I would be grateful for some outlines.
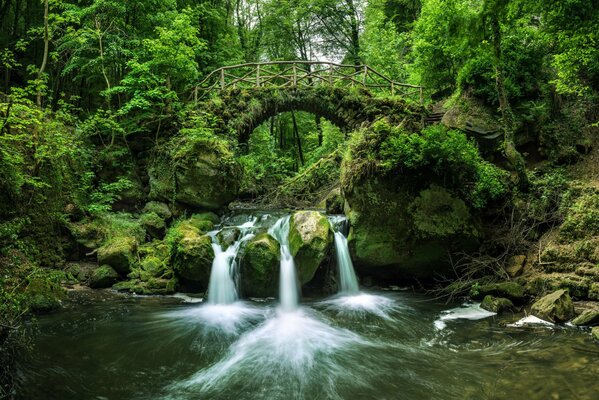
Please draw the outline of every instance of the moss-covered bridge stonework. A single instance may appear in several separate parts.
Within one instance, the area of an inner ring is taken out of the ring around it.
[[[382,118],[387,118],[391,124],[402,124],[408,128],[418,128],[426,109],[420,105],[408,102],[399,97],[391,97],[381,98],[373,96],[370,92],[362,88],[342,88],[331,86],[318,86],[316,87],[284,88],[234,88],[221,91],[219,95],[198,104],[199,109],[216,116],[215,132],[225,135],[235,135],[240,143],[246,143],[254,129],[272,117],[282,112],[305,111],[329,120],[345,132],[350,132],[369,125],[373,122]]]

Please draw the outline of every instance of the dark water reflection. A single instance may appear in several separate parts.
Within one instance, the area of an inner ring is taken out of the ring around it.
[[[203,304],[185,304],[179,299],[163,297],[133,297],[92,293],[79,295],[78,301],[63,311],[39,318],[40,333],[35,340],[35,351],[20,364],[20,399],[31,399],[345,399],[596,399],[599,392],[599,349],[586,331],[565,327],[554,328],[540,327],[517,328],[505,326],[519,319],[519,315],[471,320],[462,319],[448,320],[440,330],[438,321],[442,311],[453,307],[407,292],[384,292],[385,301],[374,305],[384,312],[362,312],[336,308],[334,302],[318,300],[305,302],[299,311],[280,314],[274,302],[240,303],[232,310],[206,310]],[[237,318],[234,324],[220,324],[220,317],[229,313]]]

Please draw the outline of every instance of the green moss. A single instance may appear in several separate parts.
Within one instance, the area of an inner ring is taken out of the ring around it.
[[[513,301],[522,301],[525,297],[525,288],[519,284],[515,282],[503,282],[487,284],[480,285],[478,288],[478,295],[472,297],[477,298],[482,298],[488,295],[503,297],[509,299]]]
[[[189,221],[181,221],[170,228],[165,239],[170,251],[172,267],[176,274],[184,279],[198,283],[204,287],[207,287],[209,280],[209,276],[214,254],[212,247],[212,240]]]
[[[566,241],[574,239],[582,239],[591,236],[599,236],[599,193],[592,191],[581,195],[569,209],[565,219],[560,229],[560,237]]]
[[[94,270],[91,274],[89,282],[89,286],[93,288],[103,288],[110,287],[119,279],[119,274],[109,265],[102,265]]]
[[[244,295],[251,296],[261,297],[276,296],[278,289],[278,285],[280,261],[280,253],[279,244],[273,237],[266,233],[262,233],[253,238],[247,245],[243,251],[241,258],[241,282]]]
[[[51,311],[60,307],[61,301],[65,296],[65,292],[60,285],[60,278],[56,275],[40,271],[29,278],[24,294],[27,299],[27,304],[30,310],[35,313],[42,313]]]
[[[478,236],[478,233],[472,223],[472,219],[469,209],[463,201],[454,197],[444,189],[435,185],[431,185],[429,189],[423,190],[410,205],[410,212],[412,215],[414,225],[419,235],[423,237],[446,237],[459,234],[465,234],[471,236]]]
[[[558,290],[545,296],[535,302],[531,308],[531,313],[536,316],[542,319],[553,322],[564,322],[570,319],[574,316],[574,306],[570,297],[566,290]]]
[[[301,284],[307,283],[313,278],[316,271],[330,255],[333,239],[333,235],[328,219],[321,214],[315,211],[300,211],[293,214],[290,222],[289,241],[289,246],[291,254],[293,255],[298,272],[298,278]]]
[[[513,309],[513,305],[512,301],[506,298],[496,297],[487,294],[484,298],[481,304],[481,308],[492,312],[499,313],[508,310]]]
[[[98,262],[101,266],[105,264],[110,266],[121,275],[125,275],[129,273],[132,265],[136,259],[135,257],[138,243],[135,237],[128,236],[124,237],[113,237],[106,242],[103,246],[97,250]]]
[[[172,213],[167,204],[161,202],[151,201],[144,206],[143,212],[148,213],[154,213],[161,217],[163,220],[167,220],[172,217]]]

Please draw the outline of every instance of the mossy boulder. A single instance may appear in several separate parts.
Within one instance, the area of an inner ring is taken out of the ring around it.
[[[510,282],[504,282],[485,284],[478,287],[476,294],[471,297],[478,299],[481,299],[488,295],[500,297],[509,299],[516,302],[522,302],[525,297],[525,288],[521,285],[515,282],[508,281]]]
[[[399,179],[380,180],[370,178],[354,188],[346,196],[349,208],[345,210],[350,222],[350,234],[348,238],[351,251],[357,267],[365,272],[385,277],[414,277],[427,278],[449,270],[449,251],[452,247],[464,250],[471,249],[477,244],[477,232],[471,215],[463,202],[437,187],[427,189],[418,195],[414,194],[408,186],[404,186],[406,191],[401,191],[402,184]],[[438,194],[443,193],[437,200],[429,202],[434,193]]]
[[[267,233],[262,233],[251,239],[244,249],[241,256],[241,282],[242,292],[247,296],[263,297],[276,296],[278,291],[278,286],[280,263],[280,245],[272,236]]]
[[[225,140],[202,138],[196,136],[183,134],[174,136],[169,144],[164,147],[165,151],[158,156],[149,168],[150,186],[150,199],[170,202],[174,200],[185,205],[206,209],[219,209],[231,202],[238,194],[241,169],[235,158],[230,146]]]
[[[166,203],[154,201],[149,201],[151,202],[146,203],[143,209],[144,213],[155,213],[164,220],[169,220],[173,216],[171,211],[169,207]]]
[[[124,276],[130,272],[132,263],[134,262],[137,248],[137,241],[135,237],[129,236],[123,237],[114,237],[109,240],[97,250],[97,259],[99,265],[110,265],[115,271]]]
[[[152,237],[156,238],[160,238],[164,235],[166,227],[166,223],[164,219],[156,213],[152,211],[143,213],[140,217],[140,221],[146,230]]]
[[[173,271],[180,277],[188,281],[193,282],[204,289],[208,286],[211,267],[214,256],[214,251],[212,247],[212,240],[209,236],[204,234],[192,221],[188,220],[176,224],[168,231],[166,239],[169,246]]]
[[[591,331],[591,336],[592,334],[593,339],[599,341],[599,327],[593,327]]]
[[[241,232],[237,227],[231,227],[220,230],[216,237],[219,244],[223,249],[225,249],[234,243],[239,239]]]
[[[43,276],[35,276],[30,279],[24,293],[27,299],[28,306],[33,313],[44,313],[52,311],[61,307],[61,301],[65,296],[64,290],[55,282]]]
[[[146,295],[164,295],[173,294],[175,291],[177,283],[177,279],[169,279],[153,278],[147,281],[142,281],[139,279],[132,279],[125,281],[119,282],[112,286],[113,289],[119,291],[132,293]]]
[[[91,274],[89,278],[89,286],[92,288],[104,288],[111,287],[119,278],[119,274],[109,265],[102,265],[94,270]]]
[[[499,297],[495,297],[491,295],[486,295],[481,304],[481,308],[492,312],[499,313],[510,310],[514,308],[512,301],[506,298]]]
[[[289,245],[290,251],[295,261],[299,281],[302,285],[311,281],[314,276],[316,271],[328,258],[331,253],[333,241],[333,233],[331,229],[330,224],[326,217],[316,211],[300,211],[293,214],[290,221],[289,240]]]
[[[599,300],[599,282],[594,282],[590,287],[588,294],[589,299],[595,300]]]
[[[573,303],[567,291],[562,289],[563,290],[558,290],[547,295],[536,301],[531,308],[531,313],[536,316],[542,319],[553,322],[564,322],[569,320],[575,315]]]
[[[325,203],[326,213],[330,215],[335,214],[342,214],[344,207],[344,201],[343,197],[339,188],[337,188],[330,192],[325,199]]]
[[[578,326],[586,326],[599,325],[599,309],[586,309],[578,316],[572,320],[572,324]]]

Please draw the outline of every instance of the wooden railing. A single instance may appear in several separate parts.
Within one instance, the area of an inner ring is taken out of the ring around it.
[[[213,92],[233,88],[291,88],[312,87],[325,85],[337,87],[355,87],[360,86],[374,92],[383,92],[393,95],[399,95],[422,104],[424,99],[423,87],[397,82],[387,77],[366,65],[357,66],[315,61],[274,61],[261,63],[251,63],[222,67],[208,74],[205,79],[196,86],[194,93],[196,101],[201,99]]]

